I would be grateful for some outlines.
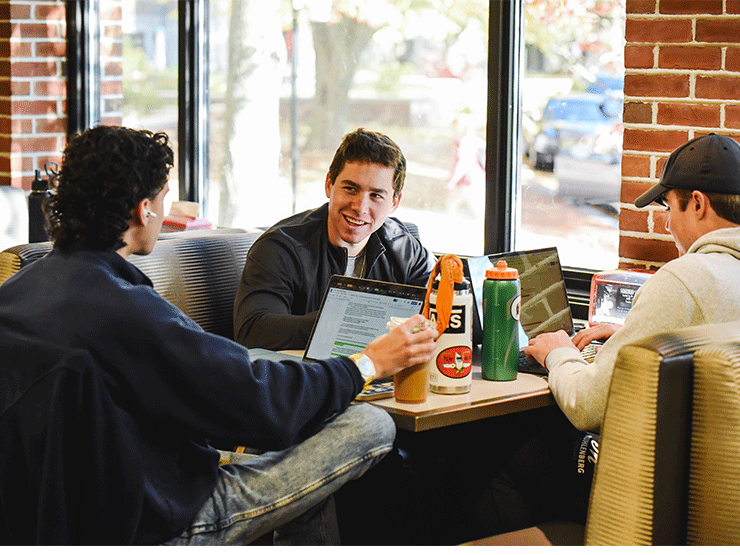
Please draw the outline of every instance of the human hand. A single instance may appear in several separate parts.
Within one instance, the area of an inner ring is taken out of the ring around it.
[[[436,345],[435,341],[438,336],[437,330],[431,326],[428,320],[421,315],[415,315],[386,334],[376,338],[362,351],[374,362],[376,373],[375,379],[391,376],[408,367],[429,361],[434,355],[436,351]]]
[[[566,332],[562,330],[555,332],[541,334],[529,340],[529,344],[525,349],[525,355],[529,358],[535,360],[543,366],[545,366],[545,361],[550,352],[556,348],[565,347],[576,349],[576,347]]]
[[[615,324],[598,324],[592,327],[586,328],[578,332],[574,337],[572,341],[575,346],[581,351],[588,345],[594,341],[604,341],[611,337],[622,326]]]

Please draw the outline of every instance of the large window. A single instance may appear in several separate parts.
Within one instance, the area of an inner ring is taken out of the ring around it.
[[[564,265],[597,269],[612,269],[618,266],[618,218],[621,184],[622,116],[624,69],[623,59],[625,8],[624,0],[527,0],[525,10],[525,49],[521,84],[522,160],[519,183],[520,218],[516,238],[516,248],[533,248],[556,245]]]
[[[353,1],[299,0],[277,2],[212,0],[210,20],[210,217],[227,226],[267,226],[291,213],[320,206],[325,200],[324,179],[334,152],[344,134],[360,126],[385,133],[397,142],[408,159],[407,179],[397,217],[417,224],[424,242],[435,251],[476,253],[482,251],[486,107],[486,65],[488,0],[461,2],[413,2],[405,0]]]
[[[184,180],[179,189],[203,205],[203,215],[222,226],[263,227],[293,213],[325,203],[323,180],[334,152],[344,133],[360,127],[383,131],[399,143],[409,162],[402,202],[395,216],[418,224],[423,242],[434,251],[482,255],[486,250],[557,245],[565,265],[596,269],[615,268],[617,261],[623,67],[624,0],[425,0],[185,0],[100,0],[100,43],[120,44],[123,72],[119,105],[123,124],[168,132],[180,150],[181,169],[172,178]],[[110,9],[120,9],[122,34],[111,39],[102,23]],[[104,57],[98,70],[105,77]],[[503,56],[492,65],[491,54]]]

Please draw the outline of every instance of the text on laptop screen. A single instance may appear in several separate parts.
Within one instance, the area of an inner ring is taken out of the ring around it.
[[[346,356],[361,351],[376,337],[388,332],[387,324],[392,316],[401,317],[410,317],[421,312],[424,302],[425,288],[365,280],[343,276],[333,276],[328,287],[304,357],[309,360],[318,360],[336,356]]]

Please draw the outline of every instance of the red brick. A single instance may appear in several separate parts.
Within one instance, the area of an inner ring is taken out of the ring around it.
[[[122,31],[122,27],[120,23],[116,24],[108,24],[103,26],[103,31],[102,35],[106,38],[111,39],[120,39],[123,35]]]
[[[619,216],[619,229],[625,231],[640,232],[645,233],[649,232],[648,223],[648,212],[641,212],[625,209],[621,209]]]
[[[654,67],[654,59],[653,46],[641,46],[627,45],[625,48],[625,67],[631,69],[649,69]]]
[[[667,15],[682,15],[705,14],[718,15],[723,13],[723,0],[701,0],[697,1],[677,0],[661,0],[659,7],[659,13]]]
[[[100,44],[101,53],[101,57],[122,57],[122,43],[118,42],[108,42]]]
[[[10,96],[26,96],[30,95],[31,91],[31,85],[29,81],[23,81],[13,80],[10,85]]]
[[[656,0],[627,0],[626,5],[626,14],[654,14],[656,10]]]
[[[688,75],[675,75],[671,74],[659,75],[627,74],[625,77],[624,94],[629,96],[644,97],[663,97],[684,98],[688,96],[690,91]]]
[[[104,75],[106,76],[119,75],[123,75],[123,68],[121,62],[109,62],[104,64]]]
[[[57,26],[52,24],[38,23],[21,23],[14,28],[13,36],[21,39],[42,38],[54,38],[58,36],[57,31]]]
[[[122,11],[120,6],[115,6],[100,14],[100,21],[122,21]]]
[[[726,0],[726,10],[727,14],[740,14],[740,0]]]
[[[652,124],[652,104],[645,102],[626,101],[624,105],[623,116],[623,120],[625,124]]]
[[[626,22],[625,31],[625,35],[627,43],[686,43],[691,41],[693,37],[692,28],[692,22],[688,20],[677,19],[665,20],[641,19],[632,19],[628,18]]]
[[[35,95],[46,97],[53,97],[66,96],[67,90],[66,85],[66,81],[60,80],[52,80],[48,81],[40,81],[36,83],[35,90]]]
[[[119,95],[123,93],[123,83],[119,78],[114,80],[107,80],[101,81],[100,85],[101,89],[101,95],[110,95],[114,94]]]
[[[118,126],[122,125],[122,118],[119,116],[106,116],[101,118],[101,124],[104,125],[114,126]],[[173,175],[177,175],[174,172]]]
[[[66,133],[66,117],[55,117],[51,119],[37,119],[35,132],[40,134],[57,133]]]
[[[622,175],[626,177],[631,177],[650,178],[650,169],[651,165],[649,156],[643,156],[627,154],[622,155]]]
[[[10,74],[14,77],[49,77],[56,76],[59,72],[57,63],[54,61],[43,61],[39,62],[11,62],[10,67]]]
[[[35,17],[40,20],[57,20],[64,21],[66,17],[66,11],[64,6],[60,5],[56,6],[48,5],[41,5],[36,8]]]
[[[11,101],[11,110],[13,115],[43,115],[56,113],[57,107],[56,101],[52,100],[38,100],[34,101]]]
[[[36,43],[36,57],[65,57],[67,49],[66,46],[66,42],[62,41],[52,41],[48,42],[40,42]]]
[[[621,257],[654,262],[667,262],[678,257],[678,252],[673,241],[667,241],[641,238],[626,236],[620,236],[619,255]]]
[[[9,44],[9,48],[10,52],[8,57],[28,57],[32,56],[32,44],[27,42],[21,42],[15,41]]]
[[[737,100],[740,96],[740,78],[724,77],[716,77],[718,76],[707,77],[699,76],[696,80],[695,92],[696,98]]]
[[[688,132],[675,130],[648,130],[624,128],[623,145],[624,150],[633,150],[653,152],[671,152],[676,148],[684,143],[688,140]]]
[[[727,105],[725,108],[725,127],[740,129],[740,105]]]
[[[721,110],[719,105],[710,105],[675,103],[658,103],[657,122],[660,125],[667,125],[713,127],[718,127],[720,124],[720,112]]]
[[[28,134],[33,133],[33,120],[25,118],[22,119],[18,118],[13,118],[11,121],[11,128],[13,135]]]
[[[740,34],[740,20],[732,19],[726,20],[723,19],[719,20],[696,20],[696,42],[702,42],[736,43]]]
[[[32,152],[53,152],[57,151],[57,139],[54,137],[20,137],[13,142],[13,147],[12,152],[19,152],[23,153]]]
[[[659,48],[658,64],[661,69],[667,69],[721,70],[722,56],[722,52],[720,47],[700,47],[678,46],[664,46]]]
[[[22,4],[10,4],[9,11],[7,19],[12,20],[30,19],[31,15],[31,6]]]
[[[725,68],[727,71],[740,72],[740,48],[727,48],[726,52],[725,63]]]
[[[625,203],[634,203],[635,199],[644,192],[649,189],[652,185],[647,183],[643,183],[624,181],[623,180],[620,197],[620,202]]]

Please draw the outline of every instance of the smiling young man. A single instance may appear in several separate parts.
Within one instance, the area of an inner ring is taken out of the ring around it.
[[[434,258],[393,214],[401,200],[406,170],[406,161],[399,147],[388,137],[380,133],[359,129],[346,135],[336,152],[325,180],[325,192],[329,202],[318,208],[294,215],[279,222],[262,234],[250,249],[236,296],[234,318],[236,340],[246,346],[277,350],[304,349],[329,279],[334,274],[354,276],[383,281],[425,286],[435,262]]]

